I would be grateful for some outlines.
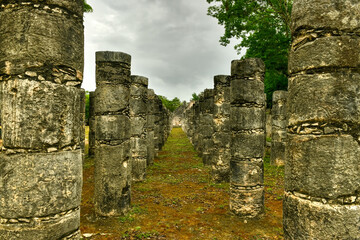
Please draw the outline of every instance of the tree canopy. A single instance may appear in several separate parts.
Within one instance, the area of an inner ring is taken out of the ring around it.
[[[264,61],[266,66],[265,87],[265,92],[267,95],[268,106],[271,106],[272,93],[276,90],[287,90],[287,72],[288,52],[291,40],[291,36],[289,27],[291,23],[291,18],[292,0],[206,0],[210,5],[208,9],[208,15],[217,18],[219,24],[224,26],[225,30],[224,34],[220,39],[220,43],[225,46],[229,44],[230,40],[234,38],[240,40],[240,44],[234,45],[239,54],[242,49],[246,49],[246,55],[242,58],[249,58],[253,57],[260,58]]]
[[[192,96],[191,101],[198,101],[199,100],[199,96],[195,93],[193,93]]]
[[[163,104],[166,108],[172,112],[174,111],[182,104],[179,98],[175,97],[174,99],[170,100],[169,100],[164,96],[160,96],[159,94],[159,97],[161,100]]]
[[[86,0],[83,0],[84,4],[84,12],[93,12],[93,8],[88,4]]]

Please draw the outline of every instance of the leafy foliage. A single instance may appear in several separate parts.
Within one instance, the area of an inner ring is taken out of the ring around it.
[[[192,96],[191,101],[198,101],[199,100],[199,96],[195,93],[193,93]]]
[[[169,100],[164,96],[159,96],[159,97],[161,100],[163,104],[166,108],[172,112],[174,111],[182,104],[179,98],[175,97],[174,99],[170,100]]]
[[[88,4],[86,0],[82,0],[84,1],[84,12],[93,12],[93,8]]]
[[[272,93],[276,90],[287,90],[287,70],[288,54],[291,38],[289,27],[291,23],[291,18],[292,0],[206,0],[211,5],[208,9],[208,15],[217,18],[219,24],[224,26],[225,30],[224,34],[220,39],[220,43],[225,46],[230,43],[230,39],[235,38],[241,41],[234,48],[239,52],[243,49],[247,49],[244,59],[252,57],[260,58],[264,61],[266,66],[265,87],[265,92],[267,95],[268,106],[271,106]]]

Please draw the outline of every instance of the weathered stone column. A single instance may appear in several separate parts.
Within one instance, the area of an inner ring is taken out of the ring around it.
[[[211,162],[212,168],[211,172],[212,180],[216,182],[229,182],[230,175],[230,164],[231,154],[230,147],[231,143],[230,110],[230,80],[229,76],[223,75],[219,75],[214,77],[214,111],[213,109],[214,132],[212,138],[214,146],[212,153],[212,158]]]
[[[164,134],[166,126],[165,119],[165,107],[163,105],[161,100],[159,99],[159,117],[159,123],[160,129],[159,127],[158,144],[158,150],[160,151],[162,149],[164,142]]]
[[[235,214],[244,218],[256,218],[261,217],[264,213],[264,198],[263,167],[263,161],[265,138],[265,109],[264,78],[265,66],[262,60],[258,59],[246,59],[244,60],[233,60],[231,66],[231,110],[230,121],[232,130],[231,159],[230,166],[231,170],[230,179],[230,210]]]
[[[131,197],[131,171],[130,148],[130,127],[129,112],[130,80],[131,56],[127,54],[119,52],[96,52],[96,81],[97,87],[95,93],[96,135],[95,158],[95,208],[96,214],[103,216],[114,216],[124,214],[129,210]]]
[[[80,109],[79,120],[81,124],[80,133],[80,147],[82,151],[82,163],[84,163],[85,159],[85,144],[86,146],[85,140],[85,136],[86,128],[85,130],[86,112],[86,92],[84,89],[80,89],[79,91],[80,97]]]
[[[95,146],[95,133],[96,129],[95,118],[95,92],[90,92],[89,95],[89,136],[88,155],[90,156],[94,156]]]
[[[272,121],[272,125],[271,130],[272,128],[271,141],[271,154],[270,161],[272,165],[283,166],[285,162],[285,153],[287,138],[286,128],[287,129],[286,111],[287,91],[275,91],[273,94],[272,111],[271,109]]]
[[[200,101],[198,100],[199,101],[195,101],[194,106],[194,124],[193,128],[194,130],[193,143],[195,150],[199,151],[199,135],[200,135],[199,131],[199,127],[200,109]]]
[[[200,123],[202,134],[202,159],[204,164],[207,165],[211,165],[211,156],[213,152],[213,141],[212,137],[213,133],[213,127],[214,123],[213,119],[214,99],[214,90],[212,89],[205,89],[204,94],[204,105],[203,103],[204,108],[202,114],[202,118]]]
[[[202,157],[204,141],[203,140],[203,128],[201,124],[202,124],[204,116],[205,103],[204,96],[204,92],[201,92],[199,95],[199,106],[198,110],[199,110],[197,122],[197,126],[198,136],[196,148],[197,151],[199,156]]]
[[[161,101],[155,93],[155,97],[153,103],[153,110],[155,118],[154,127],[154,152],[155,156],[157,156],[159,149],[159,143],[160,139],[159,136],[161,129],[159,128],[161,128],[160,124],[161,124],[159,113],[159,100],[161,103]]]
[[[160,150],[161,150],[163,141],[164,123],[164,119],[163,115],[164,107],[160,98],[156,95],[155,94],[154,109],[155,120],[154,135],[154,141],[155,151],[155,155],[157,155]]]
[[[155,153],[155,145],[154,141],[155,133],[155,113],[154,115],[155,109],[154,111],[155,105],[155,100],[156,96],[153,89],[148,89],[147,94],[148,92],[148,101],[147,128],[147,156],[148,154],[147,161],[147,165],[152,165],[154,161]]]
[[[2,111],[1,118],[3,134],[3,147],[0,153],[0,239],[38,240],[57,239],[79,239],[81,189],[82,185],[82,158],[80,146],[80,136],[82,124],[80,120],[80,86],[82,81],[84,41],[83,36],[83,2],[66,0],[62,1],[45,0],[38,4],[34,2],[12,1],[1,1],[0,8],[0,91]]]
[[[145,178],[147,163],[147,116],[148,112],[147,108],[148,100],[147,93],[148,84],[148,80],[146,77],[136,76],[131,76],[130,99],[130,116],[131,126],[130,130],[131,140],[131,145],[132,177],[133,181],[143,181]]]
[[[293,40],[289,60],[288,133],[288,145],[285,172],[284,225],[285,239],[360,239],[360,167],[359,163],[360,149],[359,145],[360,113],[360,68],[359,48],[360,42],[359,32],[360,26],[360,1],[311,0],[303,1],[294,1],[292,16],[292,32]]]
[[[187,135],[187,136],[192,144],[194,144],[194,106],[195,102],[194,101],[190,101],[190,102],[185,108],[185,110],[181,118],[181,126],[183,130]]]

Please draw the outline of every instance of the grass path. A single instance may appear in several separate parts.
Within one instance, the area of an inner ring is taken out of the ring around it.
[[[174,128],[167,142],[156,158],[153,165],[148,168],[146,181],[139,183],[134,183],[132,187],[132,210],[125,216],[107,219],[96,218],[93,211],[92,195],[93,191],[93,159],[87,158],[84,167],[84,183],[81,213],[81,227],[82,233],[92,233],[87,239],[207,239],[231,240],[236,239],[282,239],[282,183],[283,169],[272,167],[266,164],[265,178],[266,192],[266,215],[263,219],[244,222],[229,212],[229,184],[214,184],[210,182],[209,169],[203,165],[183,131],[179,128]]]

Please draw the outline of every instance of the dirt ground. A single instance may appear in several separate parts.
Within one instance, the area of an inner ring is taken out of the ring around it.
[[[174,128],[167,142],[156,158],[154,164],[148,168],[146,181],[132,184],[132,209],[126,216],[107,218],[95,217],[93,203],[94,181],[94,158],[87,158],[84,165],[84,181],[81,210],[81,231],[84,239],[182,239],[209,239],[213,240],[254,239],[283,239],[282,224],[282,210],[283,178],[284,172],[283,168],[274,167],[269,165],[269,157],[265,156],[265,184],[266,188],[265,203],[266,214],[263,219],[257,220],[245,221],[231,214],[229,210],[229,184],[215,184],[210,181],[209,168],[203,165],[183,131],[179,128]]]

